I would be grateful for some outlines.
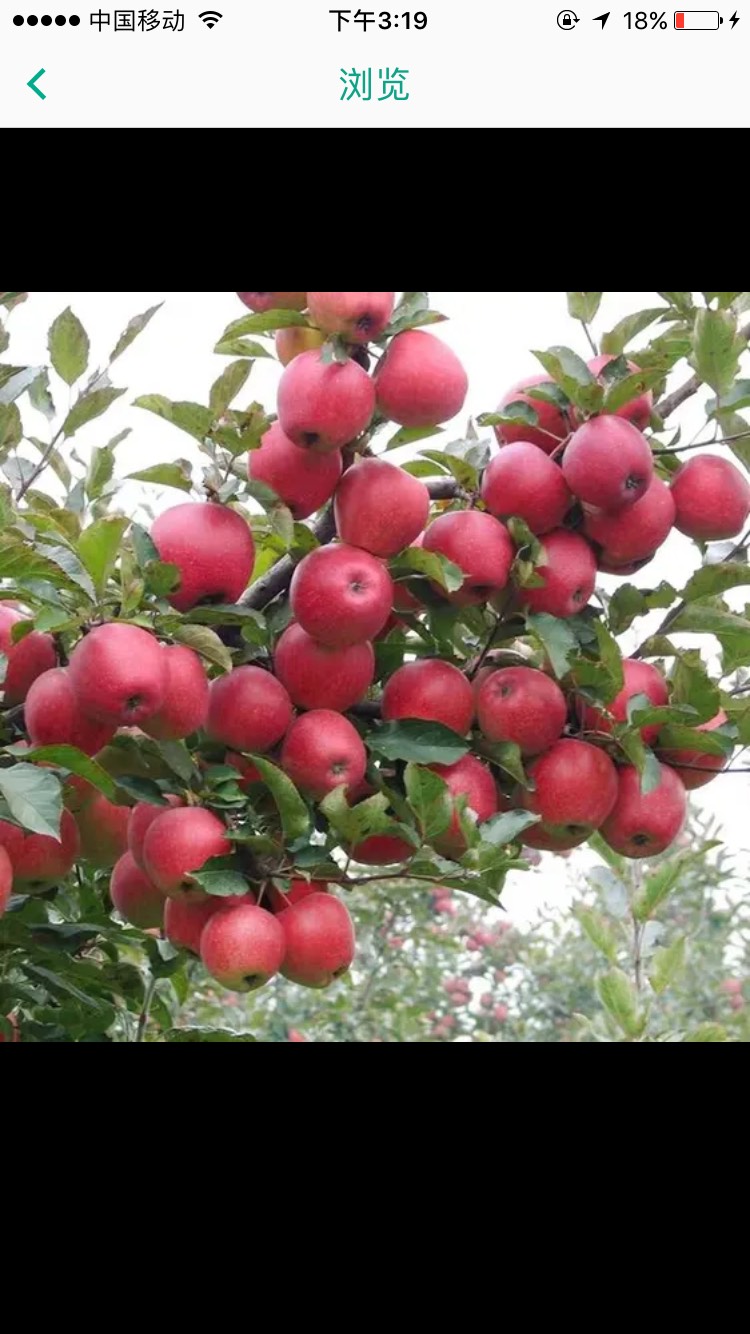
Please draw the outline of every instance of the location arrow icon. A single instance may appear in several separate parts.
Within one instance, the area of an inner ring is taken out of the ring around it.
[[[602,25],[602,31],[611,13],[607,12],[599,16],[596,16],[593,21],[599,21]]]

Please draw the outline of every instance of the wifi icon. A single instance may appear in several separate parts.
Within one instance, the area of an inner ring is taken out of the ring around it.
[[[205,11],[198,16],[210,30],[213,28],[223,16],[218,11]]]

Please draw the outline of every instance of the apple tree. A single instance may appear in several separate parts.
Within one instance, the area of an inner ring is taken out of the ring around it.
[[[533,352],[538,371],[510,389],[498,384],[499,407],[470,416],[463,438],[442,441],[444,423],[484,405],[468,403],[468,368],[431,329],[443,319],[423,293],[240,293],[248,312],[227,325],[213,350],[227,360],[201,404],[148,393],[132,404],[174,425],[193,456],[127,473],[127,430],[97,445],[91,428],[120,396],[118,363],[136,337],[158,339],[158,307],[132,319],[103,367],[91,367],[87,332],[70,308],[48,330],[48,365],[0,365],[2,746],[0,768],[0,1036],[25,1040],[226,1040],[232,1033],[182,1027],[175,1018],[205,969],[228,992],[332,987],[332,1004],[356,956],[357,916],[345,904],[395,899],[407,917],[423,896],[461,895],[499,906],[506,877],[528,872],[527,848],[560,854],[592,842],[630,884],[635,937],[628,965],[610,948],[599,996],[627,1039],[658,1038],[643,1021],[642,932],[666,898],[679,895],[688,863],[679,850],[691,790],[738,772],[749,737],[750,609],[736,606],[747,575],[750,382],[741,377],[750,293],[665,293],[594,340],[601,293],[568,293],[575,345],[590,343],[593,357],[562,345]],[[700,565],[685,581],[652,583],[647,566],[676,530],[693,541]],[[117,508],[122,478],[184,493],[147,525]],[[283,366],[272,410],[246,395],[253,361],[275,354]],[[685,442],[673,419],[699,391],[706,401],[703,428]],[[3,293],[0,349],[8,349],[12,312],[27,294]],[[30,434],[30,409],[48,419],[47,439]],[[693,862],[712,854],[711,841],[689,851]],[[644,874],[642,859],[664,855],[665,863]]]

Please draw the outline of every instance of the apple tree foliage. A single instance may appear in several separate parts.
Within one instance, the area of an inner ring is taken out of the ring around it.
[[[244,663],[267,664],[289,617],[288,587],[295,564],[334,534],[330,509],[302,524],[268,487],[248,481],[247,460],[275,415],[245,391],[255,358],[270,356],[274,331],[307,323],[306,315],[287,310],[244,315],[225,328],[213,351],[227,360],[202,402],[172,401],[155,391],[134,401],[131,427],[108,439],[103,418],[121,395],[120,360],[137,336],[152,338],[158,363],[158,307],[132,318],[103,366],[91,366],[87,333],[70,308],[49,329],[47,357],[32,367],[12,364],[12,312],[26,294],[0,293],[0,577],[3,600],[16,601],[30,613],[12,629],[13,645],[34,629],[51,634],[63,664],[86,628],[115,618],[146,628],[164,642],[191,646],[212,678]],[[204,887],[221,897],[270,882],[283,890],[294,876],[327,880],[359,910],[368,951],[378,931],[411,938],[434,905],[435,885],[451,893],[467,920],[474,900],[496,909],[508,875],[529,874],[521,836],[538,818],[518,808],[501,812],[481,825],[427,765],[453,763],[471,751],[485,760],[506,792],[532,786],[518,747],[459,736],[436,722],[381,722],[377,686],[350,716],[366,740],[374,795],[350,807],[339,789],[313,805],[271,759],[264,766],[264,794],[250,797],[202,733],[176,743],[120,735],[94,759],[70,746],[29,749],[21,705],[1,707],[0,820],[56,838],[71,779],[84,780],[116,805],[163,804],[170,792],[212,809],[228,823],[236,854],[216,867]],[[654,756],[639,734],[644,721],[665,725],[672,745],[723,756],[735,770],[750,739],[750,606],[737,606],[737,591],[750,584],[746,534],[731,543],[699,546],[701,567],[683,583],[650,585],[647,570],[604,590],[580,614],[564,619],[484,606],[456,607],[440,595],[460,588],[461,570],[437,555],[412,547],[391,561],[391,571],[423,604],[376,645],[379,684],[413,656],[441,657],[472,676],[491,651],[497,663],[546,662],[563,685],[574,677],[590,702],[605,707],[622,688],[622,638],[655,610],[659,624],[645,631],[636,653],[663,663],[670,678],[670,705],[646,709],[642,696],[608,743],[622,761],[636,765],[646,794],[653,782]],[[69,878],[42,894],[15,893],[0,921],[0,1036],[30,1041],[245,1039],[249,1036],[178,1022],[192,988],[206,986],[198,965],[162,938],[126,924],[111,909],[108,871],[81,860]],[[700,445],[721,445],[750,470],[750,384],[740,369],[750,332],[747,293],[658,293],[652,308],[631,314],[600,336],[600,348],[614,358],[602,382],[572,347],[534,352],[554,384],[544,394],[582,415],[615,411],[649,388],[656,404],[648,430],[657,474],[666,480]],[[652,1028],[643,988],[660,997],[686,963],[681,936],[655,945],[664,911],[690,914],[690,895],[716,861],[712,839],[633,871],[596,839],[612,881],[626,887],[632,940],[626,949],[622,914],[584,903],[575,918],[607,966],[597,982],[599,1019],[579,1005],[581,1031],[593,1037],[697,1039],[701,1025]],[[118,490],[125,479],[234,506],[251,524],[257,556],[250,589],[235,606],[198,606],[181,615],[167,601],[178,571],[161,561],[147,530],[118,508]],[[470,419],[463,438],[444,442],[441,428],[398,429],[378,418],[345,452],[382,455],[409,444],[408,471],[428,482],[435,513],[477,504],[493,424],[536,421],[533,406],[515,403]],[[203,473],[182,457],[134,472],[127,470],[128,436],[144,410],[167,420],[204,456]],[[397,834],[414,852],[397,870],[355,867],[344,850],[378,833]],[[380,353],[394,335],[440,321],[425,293],[405,293],[375,351]],[[539,545],[522,523],[510,520],[516,555],[511,581],[520,591],[538,581]],[[314,1002],[358,1014],[371,1000],[372,986],[358,963],[354,979]],[[592,339],[601,293],[568,293],[572,344]],[[675,423],[684,402],[708,387],[701,438],[684,441]],[[528,975],[552,989],[561,949],[546,942],[536,962],[528,944]],[[504,1005],[521,1041],[536,1035],[520,1004],[530,989],[518,986]],[[434,849],[457,812],[467,851],[450,861]],[[697,731],[721,709],[729,721],[716,732]],[[332,338],[323,356],[345,359],[347,348]],[[421,964],[417,947],[401,955],[402,967]],[[508,941],[499,933],[498,973],[503,971]]]

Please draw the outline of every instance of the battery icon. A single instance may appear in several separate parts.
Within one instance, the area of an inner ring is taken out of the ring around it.
[[[675,28],[689,30],[710,30],[717,29],[723,21],[717,11],[680,11],[674,13]]]

